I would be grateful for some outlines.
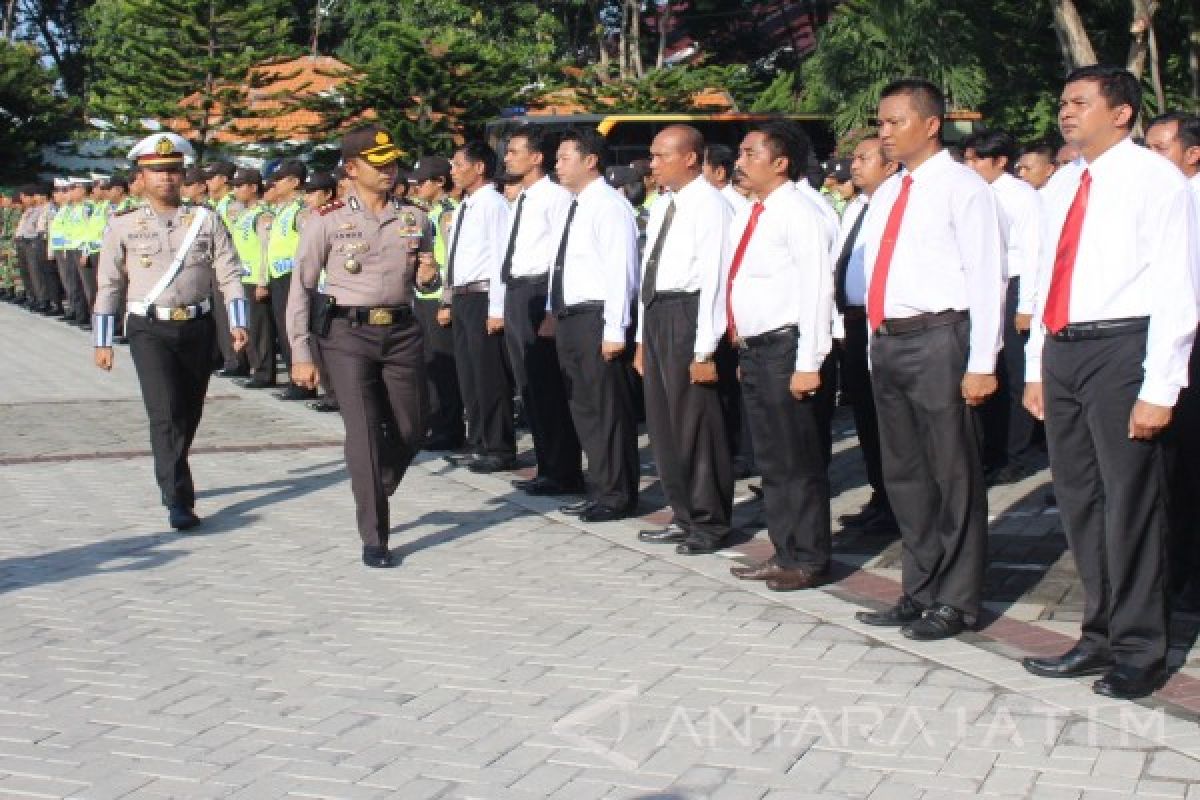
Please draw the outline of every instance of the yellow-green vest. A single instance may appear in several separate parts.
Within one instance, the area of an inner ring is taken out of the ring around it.
[[[52,252],[62,251],[68,249],[68,238],[67,223],[70,206],[65,204],[54,211],[47,228],[49,248]]]
[[[446,268],[447,254],[447,246],[443,232],[441,223],[443,215],[454,212],[457,206],[452,197],[446,196],[437,202],[428,212],[428,217],[434,228],[434,244],[433,251],[435,262],[439,267],[443,283],[447,280]],[[437,299],[441,297],[442,292],[440,288],[432,292],[414,292],[419,299]]]
[[[294,267],[294,261],[299,245],[298,216],[304,205],[303,198],[296,198],[279,208],[272,222],[267,251],[268,271],[271,278],[278,278],[290,273]]]
[[[243,268],[242,280],[244,284],[257,286],[266,284],[266,263],[257,229],[258,223],[263,214],[268,213],[266,206],[260,203],[242,212],[235,218],[230,219],[232,239]]]

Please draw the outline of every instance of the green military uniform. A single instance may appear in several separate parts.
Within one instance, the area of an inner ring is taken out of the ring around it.
[[[0,299],[10,299],[15,300],[24,295],[25,289],[16,265],[15,231],[22,212],[18,206],[12,205],[0,209]]]

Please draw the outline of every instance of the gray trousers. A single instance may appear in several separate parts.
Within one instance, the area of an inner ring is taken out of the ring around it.
[[[1086,596],[1082,624],[1082,643],[1094,651],[1110,653],[1117,662],[1141,668],[1164,666],[1167,649],[1166,563],[1165,552],[1168,531],[1166,471],[1162,440],[1133,440],[1128,437],[1129,417],[1143,380],[1146,332],[1093,340],[1062,342],[1047,338],[1043,353],[1043,384],[1046,428],[1054,486],[1063,524]]]
[[[902,535],[902,585],[904,593],[921,606],[948,605],[963,613],[969,625],[975,624],[979,612],[987,551],[987,500],[981,462],[979,425],[975,412],[962,399],[961,384],[967,365],[969,321],[963,321],[904,335],[875,335],[871,341],[872,382],[880,428],[882,464],[888,497]]]

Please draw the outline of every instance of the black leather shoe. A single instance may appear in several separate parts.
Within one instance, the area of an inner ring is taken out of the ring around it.
[[[720,541],[711,541],[706,539],[694,538],[690,538],[676,546],[675,551],[677,554],[690,556],[715,553],[722,549],[722,545]]]
[[[240,367],[226,367],[217,371],[216,376],[226,378],[242,378],[249,377],[250,374],[248,370]]]
[[[336,403],[322,399],[316,401],[310,402],[305,405],[310,409],[321,413],[340,412],[340,406]]]
[[[363,546],[362,559],[364,565],[374,568],[390,568],[396,565],[392,556],[386,547]]]
[[[623,519],[629,516],[629,512],[609,506],[601,504],[595,504],[579,514],[579,519],[584,522],[594,523],[595,522],[605,522]]]
[[[482,474],[488,474],[515,469],[516,461],[514,457],[489,456],[482,456],[475,459],[467,465],[467,469],[473,473]]]
[[[455,438],[444,436],[434,436],[430,435],[422,445],[422,449],[428,451],[454,451],[459,449],[463,446],[464,442],[463,438]]]
[[[876,612],[865,611],[856,613],[856,618],[859,622],[869,625],[880,627],[901,627],[921,618],[923,609],[907,596],[903,596],[899,602],[894,606],[885,610]]]
[[[638,540],[647,543],[666,543],[681,544],[686,541],[690,534],[677,523],[673,521],[662,529],[643,530],[638,533]]]
[[[242,388],[247,389],[261,389],[272,388],[277,385],[273,382],[257,377],[247,380],[235,382]]]
[[[584,488],[582,484],[565,485],[553,479],[539,476],[528,480],[513,480],[511,483],[514,488],[532,496],[557,496],[581,494]]]
[[[1127,665],[1117,665],[1093,684],[1093,691],[1097,694],[1118,699],[1135,699],[1147,696],[1163,686],[1168,678],[1166,672],[1162,667],[1140,668]]]
[[[198,526],[202,521],[191,509],[181,505],[173,505],[168,507],[168,517],[170,526],[178,530],[187,530]]]
[[[1064,654],[1058,657],[1040,658],[1029,657],[1022,660],[1022,666],[1029,672],[1040,677],[1053,678],[1072,678],[1090,675],[1102,675],[1111,669],[1115,663],[1110,656],[1077,644]]]
[[[588,510],[595,504],[592,500],[586,498],[577,502],[563,505],[558,508],[560,513],[568,515],[577,516]]]
[[[920,619],[912,622],[902,628],[902,632],[905,637],[916,641],[934,641],[953,637],[965,630],[966,624],[962,613],[956,609],[946,605],[938,605],[930,609],[926,610]]]
[[[315,399],[317,393],[315,389],[306,389],[294,384],[289,383],[285,390],[274,395],[279,399],[286,401],[302,401]]]

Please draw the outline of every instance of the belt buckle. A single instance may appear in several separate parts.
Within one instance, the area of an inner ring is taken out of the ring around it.
[[[173,307],[170,312],[170,321],[186,321],[190,319],[190,315],[188,309],[185,307]]]
[[[368,313],[368,324],[373,325],[389,325],[393,324],[394,316],[392,310],[384,308],[371,308]]]
[[[749,345],[746,339],[742,336],[738,336],[734,339],[733,343],[736,348],[741,351],[749,350]]]

